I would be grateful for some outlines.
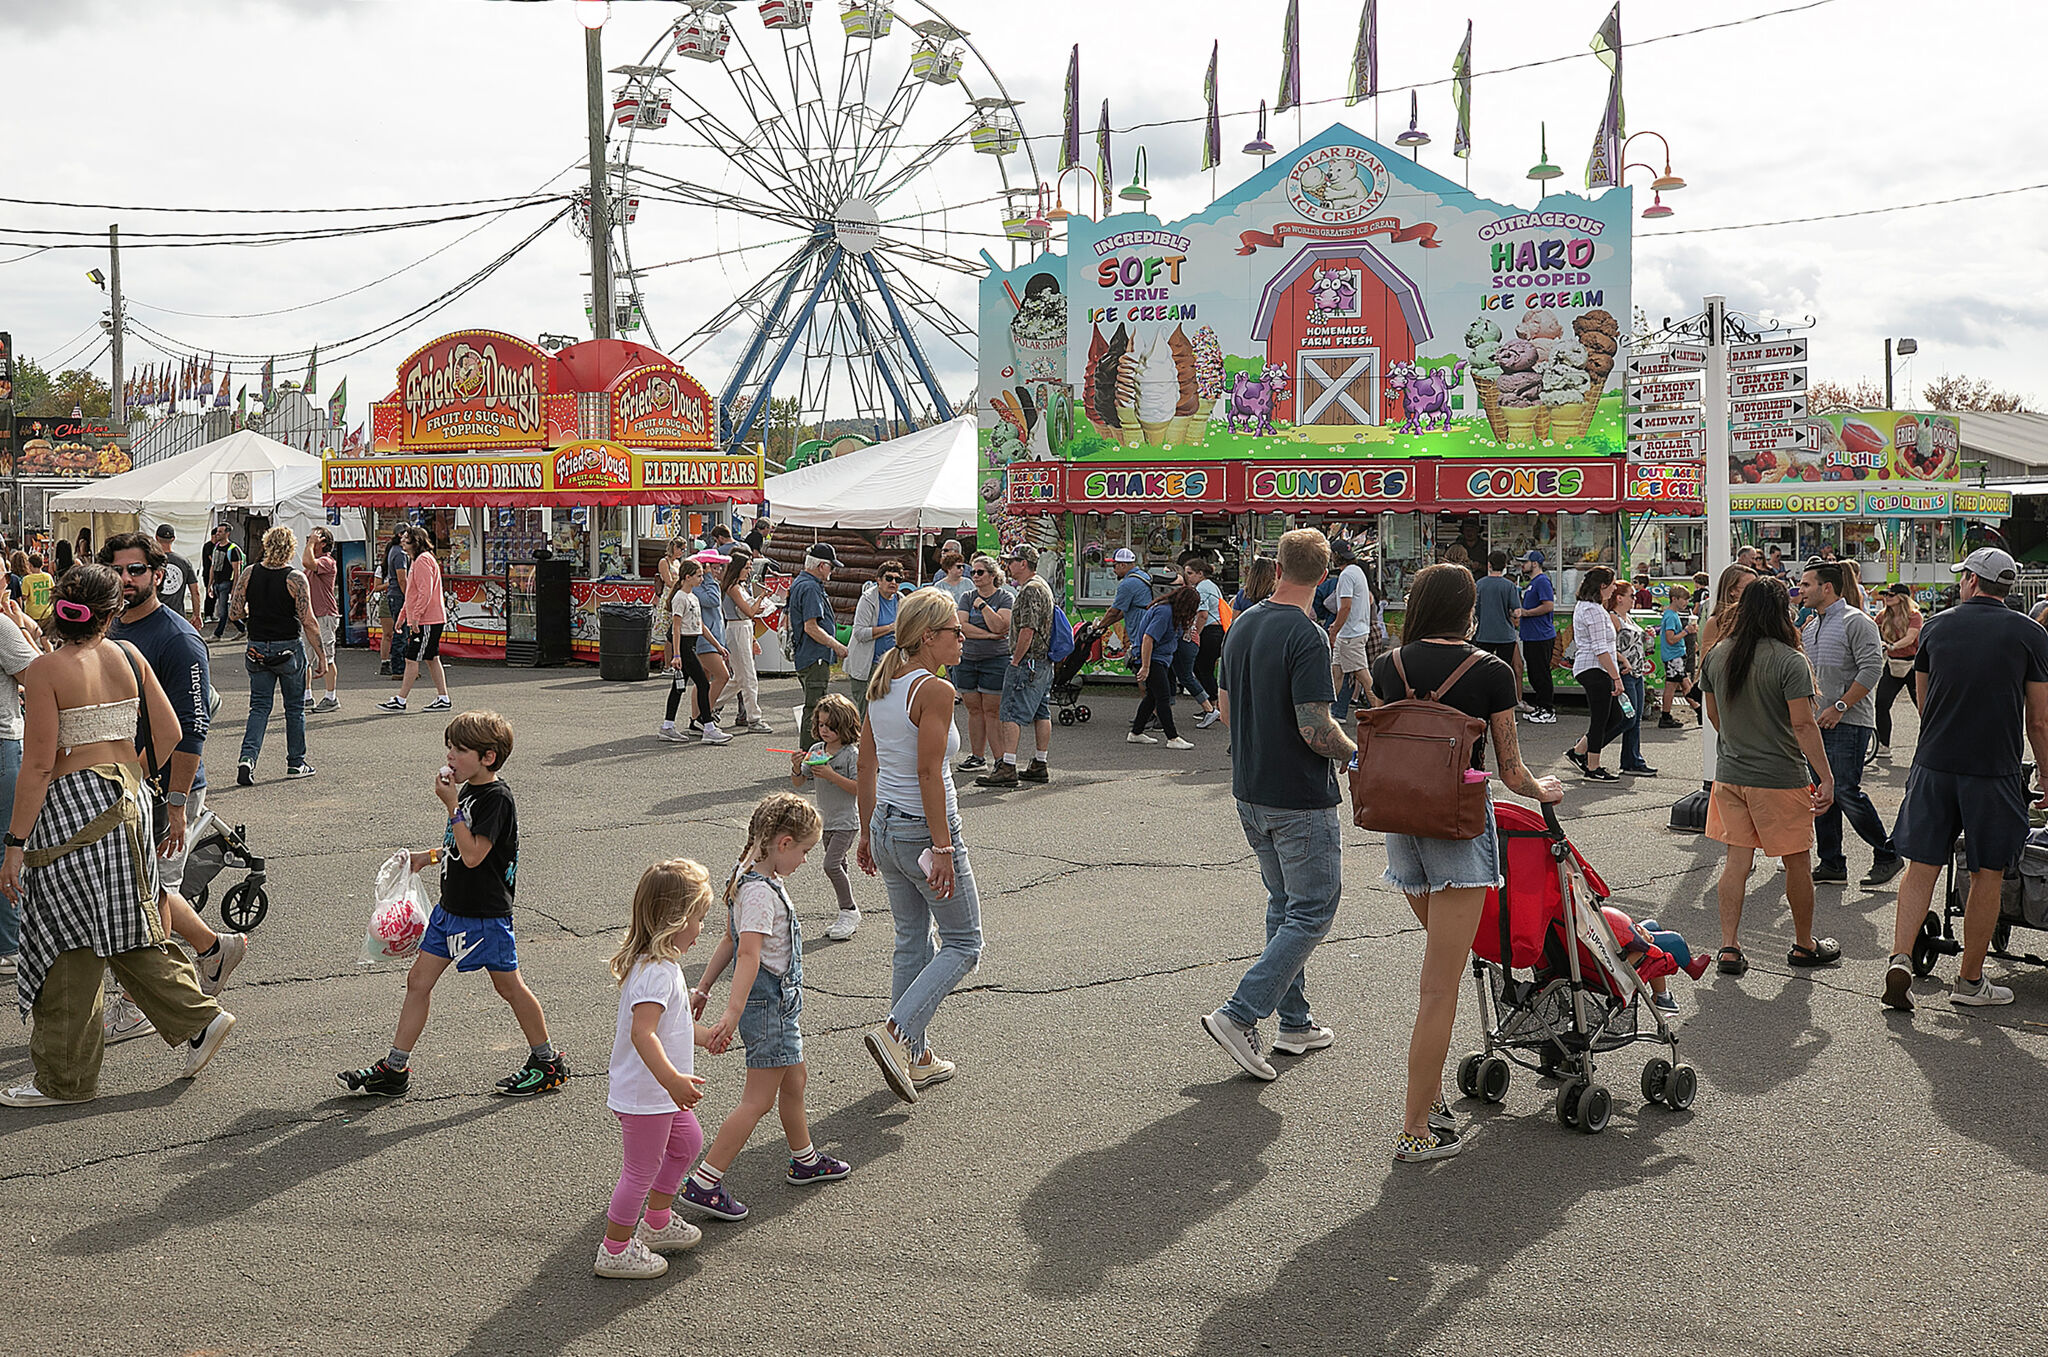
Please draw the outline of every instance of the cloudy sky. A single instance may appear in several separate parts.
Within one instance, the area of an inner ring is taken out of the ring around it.
[[[348,226],[474,211],[458,207],[361,216],[188,216],[140,209],[172,207],[263,209],[416,205],[567,190],[584,155],[582,36],[567,0],[0,0],[8,136],[0,140],[0,196],[117,205],[120,211],[0,204],[0,322],[27,356],[71,365],[103,350],[94,333],[104,297],[84,278],[103,250],[28,250],[26,229],[97,231],[118,220],[132,318],[177,345],[251,356],[339,344],[423,306],[520,241],[560,205],[337,240],[249,248],[145,248],[147,233]],[[1814,378],[1879,377],[1884,335],[1916,337],[1922,352],[1900,369],[1902,389],[1962,371],[2048,401],[2037,358],[2048,346],[2042,232],[2048,189],[1944,206],[1772,226],[1767,223],[1995,192],[2048,181],[2035,129],[2048,122],[2048,81],[1995,79],[1996,53],[2042,50],[2048,13],[2030,4],[1956,0],[1936,11],[1900,0],[1630,0],[1624,7],[1628,126],[1670,138],[1678,216],[1637,225],[1634,295],[1653,320],[1695,311],[1702,292],[1723,291],[1736,308],[1792,320],[1811,316]],[[1044,169],[1051,164],[1068,49],[1079,41],[1087,125],[1107,97],[1117,128],[1198,116],[1211,41],[1222,40],[1221,101],[1233,113],[1275,93],[1281,0],[1042,0],[1034,5],[938,0],[1018,100]],[[1541,123],[1553,158],[1577,181],[1599,115],[1607,74],[1585,50],[1609,0],[1382,5],[1381,84],[1419,84],[1426,162],[1455,177],[1447,71],[1470,17],[1478,72],[1474,88],[1472,188],[1499,201],[1529,202]],[[320,390],[349,375],[354,423],[390,388],[396,364],[423,340],[459,327],[582,334],[587,249],[562,222],[449,308],[349,357],[323,356]],[[636,263],[664,263],[643,284],[656,335],[670,348],[773,266],[787,227],[648,202],[632,232]],[[924,242],[958,257],[1003,250],[989,159],[957,150],[886,206],[884,216],[916,213]],[[1199,122],[1119,132],[1119,170],[1145,145],[1158,214],[1170,219],[1207,205],[1210,177],[1198,171]],[[1359,0],[1303,0],[1305,96],[1313,102],[1341,96]],[[768,197],[728,161],[674,125],[634,161],[693,182]],[[607,66],[639,60],[680,11],[670,0],[619,0],[604,35]],[[1308,135],[1338,119],[1390,141],[1408,118],[1404,89],[1369,105],[1313,104],[1302,117]],[[1239,152],[1254,118],[1226,117],[1224,186],[1258,166]],[[911,47],[903,27],[876,48],[874,79],[893,86]],[[668,58],[712,102],[730,98],[723,72]],[[934,270],[928,285],[970,316],[972,282]],[[714,387],[730,365],[730,336],[691,364]],[[829,85],[840,46],[829,0],[818,8]],[[759,55],[767,46],[749,2],[734,15]],[[1274,118],[1270,137],[1284,152],[1297,138],[1294,113]],[[958,356],[943,365],[956,396],[972,379]],[[954,112],[942,99],[924,104],[917,129]],[[137,337],[130,365],[161,357]],[[1663,159],[1646,137],[1631,156]],[[1655,39],[1758,16],[1718,31]]]

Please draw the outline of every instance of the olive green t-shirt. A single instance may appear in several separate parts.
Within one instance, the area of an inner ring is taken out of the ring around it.
[[[1788,702],[1813,697],[1813,674],[1803,654],[1778,640],[1766,640],[1756,648],[1749,671],[1738,690],[1729,692],[1728,665],[1734,647],[1724,640],[1713,647],[1703,662],[1702,689],[1714,695],[1720,720],[1715,775],[1717,781],[1740,786],[1783,789],[1807,787],[1813,782],[1792,728]]]

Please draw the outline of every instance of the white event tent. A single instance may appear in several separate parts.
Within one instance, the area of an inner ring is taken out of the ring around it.
[[[79,527],[93,526],[97,541],[119,531],[152,531],[159,523],[171,523],[181,544],[203,540],[212,523],[232,512],[268,516],[272,526],[290,526],[302,541],[311,526],[328,522],[322,500],[320,459],[250,430],[242,430],[194,449],[103,480],[95,480],[50,498],[53,527],[58,536],[71,537]],[[338,540],[357,540],[364,535],[359,511],[343,511],[343,524],[335,530]]]
[[[803,527],[910,532],[971,526],[978,521],[975,499],[977,440],[976,417],[964,416],[839,457],[767,478],[763,487],[775,522]]]

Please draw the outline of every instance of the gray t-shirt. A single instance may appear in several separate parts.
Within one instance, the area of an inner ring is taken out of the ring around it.
[[[1476,627],[1473,640],[1486,644],[1513,644],[1520,640],[1519,632],[1512,616],[1514,610],[1521,606],[1521,593],[1515,584],[1504,576],[1486,575],[1477,580]]]
[[[23,712],[17,676],[40,654],[10,618],[0,615],[0,739],[18,741],[24,738]]]
[[[1813,675],[1804,655],[1781,642],[1767,639],[1756,648],[1749,671],[1738,690],[1730,693],[1727,668],[1735,648],[1726,640],[1714,646],[1703,663],[1702,688],[1714,695],[1720,728],[1715,780],[1738,786],[1779,789],[1807,787],[1812,780],[1792,726],[1788,702],[1813,697]]]
[[[824,779],[817,777],[808,762],[804,765],[804,775],[815,787],[818,808],[824,831],[858,831],[860,827],[856,797]],[[828,765],[832,771],[851,780],[858,780],[858,745],[844,745],[832,756]],[[809,753],[814,756],[823,752],[824,746],[820,741],[810,747]]]
[[[995,613],[1011,609],[1014,603],[1014,594],[1008,587],[999,587],[984,599],[976,591],[962,598],[960,608],[975,625],[985,630],[991,629],[988,621]],[[975,661],[1008,657],[1011,652],[1011,639],[1007,635],[994,639],[968,638],[963,643],[962,660]]]

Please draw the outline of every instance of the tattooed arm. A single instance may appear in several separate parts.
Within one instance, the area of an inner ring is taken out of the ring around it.
[[[1348,760],[1356,750],[1354,743],[1344,733],[1330,711],[1330,704],[1325,702],[1296,703],[1295,710],[1298,730],[1304,743],[1315,753],[1334,760]]]
[[[1562,799],[1564,786],[1555,778],[1536,779],[1526,767],[1519,752],[1515,710],[1511,710],[1491,715],[1488,723],[1495,746],[1497,766],[1502,783],[1511,791],[1539,802],[1554,803]]]

